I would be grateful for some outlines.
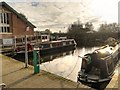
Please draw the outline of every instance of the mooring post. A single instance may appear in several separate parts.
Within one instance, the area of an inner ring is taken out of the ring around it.
[[[36,74],[40,72],[40,66],[39,68],[40,60],[39,62],[40,59],[39,48],[34,47],[33,54],[33,58],[34,70],[34,74]]]

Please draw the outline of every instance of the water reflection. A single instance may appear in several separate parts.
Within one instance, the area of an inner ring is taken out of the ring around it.
[[[56,59],[57,58],[63,57],[64,56],[69,55],[74,53],[74,50],[65,52],[61,53],[58,53],[50,55],[44,56],[45,55],[41,56],[41,63],[49,62]]]
[[[81,58],[78,57],[78,55],[83,56],[83,55],[93,51],[98,47],[94,47],[92,48],[77,48],[76,50],[62,53],[51,55],[47,56],[43,56],[41,57],[43,62],[42,64],[41,62],[40,68],[43,70],[56,74],[63,77],[71,80],[77,82],[77,77],[79,69],[80,71],[81,63]]]

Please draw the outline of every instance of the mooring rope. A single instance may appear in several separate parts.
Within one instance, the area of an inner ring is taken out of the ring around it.
[[[73,72],[76,66],[77,66],[78,60],[80,58],[78,58],[73,68],[69,74],[65,76],[65,78],[69,77]]]

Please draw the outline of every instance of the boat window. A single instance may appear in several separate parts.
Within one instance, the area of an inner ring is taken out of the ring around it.
[[[62,46],[62,44],[63,43],[60,42],[56,43],[56,46]]]
[[[69,41],[68,42],[67,40],[66,45],[69,45]]]
[[[56,45],[56,43],[52,43],[52,46],[55,47]]]
[[[74,41],[72,41],[72,44],[74,44]]]
[[[50,44],[43,44],[43,46],[42,44],[43,48],[49,48],[50,46]]]
[[[52,43],[53,48],[54,47],[58,47],[63,45],[62,42],[55,42],[57,43]]]
[[[47,36],[42,36],[42,39],[47,39]]]
[[[63,45],[61,41],[59,44],[61,47]]]
[[[66,44],[66,42],[63,42],[63,46],[67,45]]]

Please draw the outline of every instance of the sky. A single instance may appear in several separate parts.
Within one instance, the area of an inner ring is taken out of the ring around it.
[[[104,23],[109,23],[118,22],[118,4],[119,0],[0,0],[1,1],[5,1],[9,3],[13,8],[19,12],[24,14],[31,22],[37,26],[37,29],[35,30],[42,30],[49,29],[53,31],[53,32],[57,31],[56,32],[62,31],[62,32],[66,31],[66,30],[70,24],[79,19],[82,23],[90,22],[94,22],[93,23],[95,27],[95,30],[97,30],[99,26],[99,24]],[[34,6],[30,3],[33,2],[39,2],[37,6]]]
[[[106,21],[107,22],[117,22],[118,20],[118,4],[119,0],[92,0],[92,4],[91,4],[93,12],[92,13],[97,16],[100,16],[102,20]]]

